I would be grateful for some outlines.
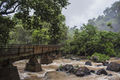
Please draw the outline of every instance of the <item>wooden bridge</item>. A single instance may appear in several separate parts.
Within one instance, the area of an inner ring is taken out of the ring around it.
[[[29,59],[28,63],[26,65],[25,69],[26,71],[37,72],[42,71],[41,64],[47,64],[52,63],[53,58],[61,56],[60,55],[60,47],[62,46],[58,45],[9,45],[5,46],[0,46],[0,72],[1,70],[0,76],[0,80],[20,80],[17,69],[17,67],[13,66],[13,64],[12,63],[16,61],[25,59]],[[39,64],[37,57],[39,56],[40,58],[40,62]]]

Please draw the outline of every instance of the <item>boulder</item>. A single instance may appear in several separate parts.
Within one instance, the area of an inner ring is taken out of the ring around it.
[[[74,69],[73,65],[70,65],[68,64],[64,66],[65,71],[69,73],[71,73],[75,70]]]
[[[91,73],[95,73],[95,70],[90,70]]]
[[[94,62],[98,62],[98,57],[96,56],[94,56],[91,58]]]
[[[103,66],[108,66],[109,62],[102,62]]]
[[[107,70],[118,72],[120,71],[120,64],[114,62],[111,62],[109,65],[108,63]]]
[[[91,65],[93,64],[89,61],[87,61],[86,63],[85,61],[85,65],[93,66]]]
[[[74,72],[74,68],[73,65],[66,64],[66,65],[60,67],[55,71],[64,71],[69,73],[73,73]]]
[[[114,76],[112,74],[108,74],[108,76]]]
[[[78,76],[82,77],[88,75],[90,75],[90,70],[86,67],[81,67],[77,69],[75,73],[76,76]]]
[[[99,75],[103,74],[106,75],[108,74],[105,69],[102,69],[98,70],[96,74]]]

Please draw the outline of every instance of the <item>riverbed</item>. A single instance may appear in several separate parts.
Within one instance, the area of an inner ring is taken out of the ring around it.
[[[24,71],[26,63],[29,61],[27,60],[23,60],[15,62],[14,65],[17,66],[19,74],[21,80],[120,80],[120,73],[113,72],[111,71],[106,71],[110,74],[112,74],[112,76],[104,75],[98,75],[91,73],[93,74],[83,77],[78,77],[72,74],[68,74],[64,72],[57,72],[56,69],[61,65],[70,64],[74,66],[80,66],[78,67],[85,66],[91,70],[95,70],[96,71],[103,68],[106,69],[106,66],[103,66],[102,63],[96,63],[92,62],[92,66],[85,65],[85,62],[89,60],[80,60],[76,61],[78,60],[64,59],[57,59],[59,60],[54,60],[53,63],[46,65],[42,65],[42,71],[40,72],[30,72]],[[118,62],[119,64],[120,60],[120,59],[115,59],[111,58],[109,62]],[[38,61],[40,61],[39,59]]]

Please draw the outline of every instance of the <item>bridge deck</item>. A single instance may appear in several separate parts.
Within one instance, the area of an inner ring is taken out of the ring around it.
[[[38,55],[48,53],[50,52],[59,50],[60,46],[58,45],[10,45],[6,47],[5,46],[1,46],[0,49],[0,62],[4,60],[11,59],[20,58],[21,57],[25,57],[33,55]]]

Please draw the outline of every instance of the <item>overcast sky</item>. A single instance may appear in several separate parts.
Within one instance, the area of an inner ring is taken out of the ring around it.
[[[71,4],[67,7],[68,8],[63,10],[63,14],[65,15],[66,19],[66,24],[71,27],[75,26],[73,25],[79,26],[85,23],[87,23],[88,20],[103,14],[103,12],[106,8],[111,6],[111,4],[112,4],[116,1],[120,1],[118,0],[69,0],[69,1]]]

